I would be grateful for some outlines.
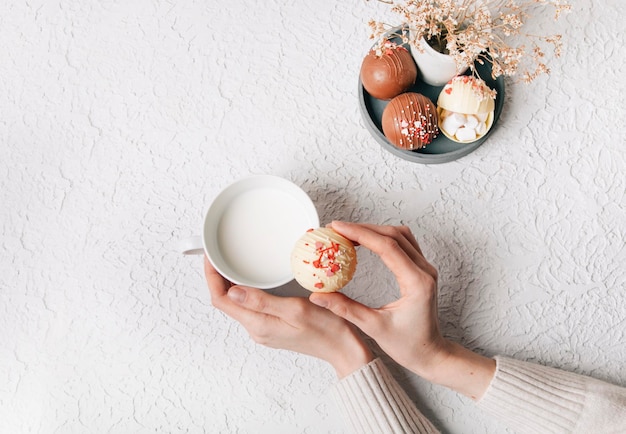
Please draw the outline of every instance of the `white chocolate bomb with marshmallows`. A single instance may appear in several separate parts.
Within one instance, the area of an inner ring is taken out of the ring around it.
[[[487,133],[493,124],[496,91],[489,88],[483,80],[470,76],[457,76],[448,82],[442,90],[438,98],[437,105],[439,129],[451,140],[462,143],[469,143],[479,139]]]
[[[291,255],[291,265],[296,281],[307,290],[314,292],[336,292],[345,286],[352,278],[356,269],[357,262],[356,251],[351,241],[342,236],[332,229],[328,228],[309,229],[296,243]]]

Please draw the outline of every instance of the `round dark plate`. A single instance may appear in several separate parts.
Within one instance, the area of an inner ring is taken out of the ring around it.
[[[367,129],[372,135],[385,149],[399,157],[409,161],[426,164],[433,164],[449,162],[460,158],[474,151],[486,140],[494,130],[502,111],[505,92],[504,80],[501,75],[496,79],[491,78],[491,64],[486,62],[482,65],[476,62],[475,67],[478,74],[486,83],[489,87],[496,90],[497,94],[495,102],[494,119],[491,129],[482,137],[474,142],[463,144],[455,142],[449,139],[442,133],[424,148],[417,150],[405,150],[397,147],[387,140],[383,133],[381,124],[382,114],[389,101],[374,98],[365,90],[359,77],[359,106]],[[436,104],[439,94],[444,86],[430,86],[418,78],[417,82],[406,92],[415,92],[420,93],[430,98],[432,102]],[[400,44],[401,40],[397,37],[394,42]],[[409,45],[405,44],[406,49],[410,50]]]

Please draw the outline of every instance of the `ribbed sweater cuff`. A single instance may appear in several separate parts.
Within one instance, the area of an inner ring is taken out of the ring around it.
[[[420,413],[404,391],[398,384],[380,359],[376,359],[342,380],[333,388],[333,395],[341,410],[347,418],[354,432],[359,433],[402,433],[420,433],[429,434],[438,432],[434,426]]]
[[[505,422],[510,427],[519,432],[535,432],[549,433],[573,432],[585,403],[585,378],[578,375],[543,366],[496,356],[497,369],[490,385],[478,405],[484,411]]]

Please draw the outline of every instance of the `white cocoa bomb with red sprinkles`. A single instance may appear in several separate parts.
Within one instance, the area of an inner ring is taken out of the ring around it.
[[[484,136],[489,130],[493,124],[495,103],[495,95],[496,91],[489,88],[483,80],[470,76],[457,76],[448,82],[441,91],[437,101],[438,123],[439,129],[451,140],[462,143],[470,143]]]
[[[345,286],[352,278],[355,272],[357,264],[356,251],[351,241],[330,228],[309,229],[296,243],[291,255],[291,265],[296,281],[307,290],[314,292],[336,292]]]

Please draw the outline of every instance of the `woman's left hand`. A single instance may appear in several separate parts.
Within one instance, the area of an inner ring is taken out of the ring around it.
[[[341,379],[373,360],[371,352],[352,324],[325,309],[315,305],[306,298],[274,296],[256,288],[232,285],[217,272],[205,258],[205,273],[213,305],[242,324],[254,341],[265,346],[289,350],[313,356],[329,362],[335,369]]]

